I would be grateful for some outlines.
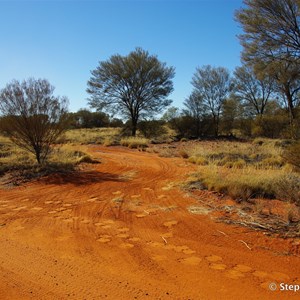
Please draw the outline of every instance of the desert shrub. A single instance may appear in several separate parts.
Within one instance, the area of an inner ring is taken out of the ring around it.
[[[287,127],[289,123],[287,116],[278,114],[274,115],[265,115],[254,120],[252,130],[252,136],[257,136],[271,138],[278,138],[282,136],[284,131]]]
[[[92,128],[90,129],[75,129],[69,130],[64,134],[63,141],[64,143],[83,144],[102,144],[106,141],[110,139],[110,140],[114,140],[114,144],[118,142],[120,138],[121,130],[120,128]]]
[[[52,173],[61,172],[66,172],[75,170],[77,165],[84,162],[87,163],[94,163],[99,162],[91,157],[85,152],[85,148],[82,146],[73,146],[69,144],[61,146],[55,146],[49,155],[46,162],[41,166],[36,163],[34,155],[20,148],[4,138],[0,135],[0,175],[10,172],[17,173],[18,180],[24,181],[24,179],[28,180]]]
[[[57,165],[62,164],[69,165],[74,167],[78,164],[83,163],[98,163],[99,161],[94,159],[89,155],[85,152],[85,147],[81,146],[80,150],[78,150],[78,146],[67,145],[63,145],[63,146],[56,147],[51,154],[49,158],[49,164],[55,164]]]
[[[282,139],[280,140],[276,140],[274,144],[275,147],[279,147],[284,149],[292,145],[293,143],[294,142],[290,139]]]
[[[144,148],[148,147],[149,141],[148,139],[136,137],[128,137],[126,138],[122,138],[120,142],[121,145],[124,146],[131,148]]]
[[[205,157],[201,156],[192,156],[188,158],[188,161],[195,164],[200,165],[207,165],[209,163],[207,159]]]
[[[288,173],[281,177],[276,181],[276,195],[279,199],[289,201],[294,203],[299,206],[300,206],[300,177],[296,174]]]
[[[289,146],[290,140],[273,140],[264,138],[260,138],[250,142],[205,141],[197,142],[188,142],[181,145],[182,149],[189,155],[188,161],[199,166],[198,175],[199,185],[207,189],[225,194],[239,200],[245,200],[251,198],[261,197],[278,199],[292,202],[300,205],[299,197],[300,185],[300,175],[294,172],[292,166],[286,162],[293,161],[294,169],[300,161],[300,143],[294,143],[293,146]]]
[[[283,152],[282,157],[284,161],[294,166],[296,171],[300,172],[300,142],[298,141],[290,146]]]
[[[282,174],[277,172],[266,174],[266,171],[247,169],[236,169],[234,172],[224,167],[220,167],[202,166],[199,175],[199,179],[202,185],[209,190],[215,191],[224,194],[228,195],[237,200],[246,200],[250,198],[260,197],[275,198],[276,192],[275,190],[276,186],[276,179],[280,177]]]
[[[179,152],[179,156],[186,159],[190,157],[189,156],[188,153],[184,150],[180,150]]]
[[[284,164],[281,158],[279,157],[275,157],[271,156],[266,158],[261,161],[261,165],[266,168],[281,168],[283,165]]]
[[[235,168],[240,169],[246,167],[247,164],[245,160],[240,158],[234,161],[229,161],[224,164],[225,167],[230,168]]]
[[[164,123],[163,121],[155,120],[151,120],[149,121],[140,121],[138,125],[138,128],[141,133],[147,138],[157,138],[161,136],[166,134],[167,132],[166,127],[165,129]]]
[[[257,145],[262,146],[264,143],[264,139],[260,138],[255,138],[252,143],[255,145]]]
[[[102,142],[102,143],[104,146],[108,146],[117,145],[118,142],[116,138],[112,137],[105,137]]]

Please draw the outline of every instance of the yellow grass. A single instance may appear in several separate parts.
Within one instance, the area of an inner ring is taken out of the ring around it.
[[[68,130],[61,139],[61,143],[87,144],[102,144],[111,145],[117,142],[120,138],[121,129],[119,128],[94,128],[90,129],[76,129]]]
[[[121,145],[124,146],[131,148],[144,148],[148,146],[149,142],[149,140],[145,138],[137,137],[128,137],[126,138],[122,138],[120,142]]]
[[[182,147],[180,151],[185,153],[189,161],[199,166],[197,174],[195,176],[203,188],[229,195],[234,198],[243,200],[256,197],[277,198],[298,202],[298,194],[295,195],[295,185],[300,185],[300,176],[292,172],[292,168],[282,160],[281,155],[284,149],[280,140],[273,140],[264,139],[251,142],[242,142],[210,141],[186,143]],[[294,196],[284,197],[289,194]],[[291,172],[294,176],[290,176]]]

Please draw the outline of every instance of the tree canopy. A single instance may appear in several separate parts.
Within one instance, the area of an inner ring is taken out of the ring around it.
[[[289,114],[291,135],[295,136],[296,103],[298,98],[300,73],[299,65],[300,51],[300,0],[244,0],[245,6],[236,12],[236,18],[243,27],[244,33],[240,35],[240,40],[243,47],[242,59],[247,64],[252,66],[258,76],[269,76],[275,79],[278,91],[283,97],[287,105]]]
[[[257,61],[257,59],[263,59],[274,60],[274,58],[282,60],[288,60],[291,58],[295,58],[299,59],[300,53],[300,31],[299,27],[300,23],[300,0],[244,0],[245,7],[242,8],[236,12],[236,18],[242,26],[244,33],[239,36],[242,45],[244,49],[242,58],[246,61]]]
[[[220,67],[213,67],[209,65],[205,65],[200,68],[197,68],[192,79],[192,85],[195,87],[193,92],[198,94],[198,97],[201,97],[203,102],[204,107],[211,115],[213,119],[215,134],[217,136],[219,132],[219,122],[222,106],[224,102],[228,97],[232,88],[232,83],[229,72],[226,68]]]
[[[92,76],[88,82],[87,92],[91,95],[89,102],[90,107],[100,110],[105,110],[113,114],[120,114],[131,121],[131,130],[133,137],[136,133],[138,120],[142,117],[150,117],[160,112],[166,107],[171,104],[171,100],[166,99],[173,90],[173,84],[172,80],[175,74],[175,69],[172,67],[167,67],[165,63],[160,62],[157,57],[140,48],[136,48],[135,51],[130,52],[127,56],[122,56],[118,54],[112,56],[106,61],[100,62],[97,68],[91,72]]]
[[[245,106],[255,115],[263,115],[268,102],[275,90],[275,86],[273,77],[267,76],[261,76],[261,78],[258,78],[251,67],[244,65],[244,66],[235,68],[234,76],[235,74],[234,83],[234,87],[235,93],[238,98],[241,102]]]

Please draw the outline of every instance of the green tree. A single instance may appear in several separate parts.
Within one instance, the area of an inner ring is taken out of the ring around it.
[[[21,82],[15,80],[8,84],[0,92],[0,109],[3,118],[1,124],[1,128],[10,138],[14,143],[22,148],[27,150],[35,155],[36,159],[39,164],[43,163],[49,154],[51,146],[55,141],[64,131],[67,127],[68,120],[67,111],[67,107],[68,101],[66,97],[59,97],[53,96],[54,88],[46,79],[29,79]]]
[[[183,111],[184,114],[191,117],[195,120],[196,133],[196,137],[199,138],[201,134],[201,124],[205,116],[205,109],[202,95],[196,91],[193,91],[191,94],[184,102],[185,109]]]
[[[295,105],[298,97],[300,74],[299,62],[300,54],[300,1],[290,0],[244,0],[245,7],[236,12],[236,18],[243,27],[244,34],[240,35],[240,40],[243,47],[243,52],[242,57],[244,61],[254,67],[255,72],[260,76],[272,76],[276,81],[278,87],[278,91],[283,95],[288,107],[290,121],[291,135],[295,137],[295,124],[296,112]]]
[[[228,135],[233,135],[233,130],[236,129],[237,125],[237,120],[240,118],[243,111],[240,102],[234,94],[232,94],[229,98],[224,101],[223,106],[221,120],[221,126],[220,126],[223,133]]]
[[[192,79],[192,84],[194,87],[194,92],[198,94],[202,97],[205,110],[210,112],[213,121],[214,127],[215,136],[218,136],[219,132],[219,128],[220,116],[222,109],[223,103],[228,97],[232,89],[232,81],[230,77],[229,71],[225,68],[221,67],[214,67],[207,65],[197,69]]]
[[[244,7],[237,11],[236,12],[236,19],[242,26],[244,33],[239,36],[241,43],[244,48],[243,55],[243,59],[246,61],[268,60],[273,61],[275,57],[278,60],[289,60],[293,57],[299,59],[300,51],[300,31],[299,27],[300,13],[300,0],[244,0]]]
[[[167,98],[173,90],[173,84],[172,80],[175,74],[174,67],[167,67],[165,63],[160,62],[157,57],[140,48],[137,48],[126,56],[122,56],[118,54],[112,56],[106,61],[100,62],[98,67],[91,72],[92,76],[88,82],[87,92],[92,96],[89,100],[89,104],[92,108],[103,109],[115,114],[120,114],[131,120],[131,135],[135,136],[138,122],[141,117],[150,117],[160,112],[172,103]]]
[[[109,123],[109,116],[106,114],[102,112],[94,112],[90,111],[87,109],[79,109],[73,116],[74,120],[75,118],[76,127],[83,128],[108,127]]]

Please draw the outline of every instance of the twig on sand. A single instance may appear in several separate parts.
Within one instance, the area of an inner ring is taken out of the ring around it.
[[[242,243],[250,250],[252,250],[252,249],[245,241],[241,240],[238,241]]]
[[[225,236],[229,236],[227,234],[222,231],[218,230],[217,231]]]
[[[167,240],[162,236],[161,237],[165,243],[166,244],[167,244]]]

